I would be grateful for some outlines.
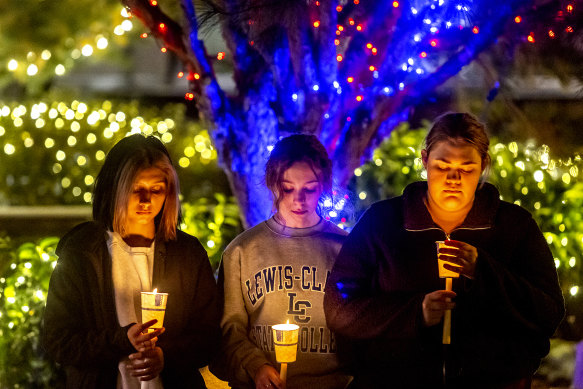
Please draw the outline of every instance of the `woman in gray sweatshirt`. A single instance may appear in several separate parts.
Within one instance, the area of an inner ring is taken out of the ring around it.
[[[331,190],[332,164],[325,149],[314,135],[293,135],[279,141],[273,149],[266,165],[265,182],[273,195],[275,213],[271,218],[244,232],[232,241],[224,252],[219,275],[219,287],[224,299],[222,321],[223,345],[220,360],[211,367],[212,371],[235,388],[346,388],[351,378],[342,371],[336,352],[337,346],[335,338],[326,325],[323,307],[324,287],[346,234],[343,230],[320,216],[318,204],[323,194]],[[297,360],[289,365],[286,384],[282,382],[276,360],[271,326],[288,322],[299,325]]]

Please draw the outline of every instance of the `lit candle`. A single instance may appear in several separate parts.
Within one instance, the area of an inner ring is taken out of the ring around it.
[[[157,288],[152,292],[141,292],[142,320],[142,324],[156,318],[157,322],[148,328],[148,333],[162,327],[164,319],[166,306],[168,295],[167,293],[158,293]]]
[[[298,342],[299,326],[295,324],[289,324],[289,319],[286,324],[279,324],[272,326],[276,357],[277,362],[281,363],[280,376],[281,380],[285,383],[287,374],[287,363],[296,362],[297,346]]]

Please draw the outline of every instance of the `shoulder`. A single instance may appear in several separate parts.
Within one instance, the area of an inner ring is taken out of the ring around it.
[[[101,224],[93,221],[87,222],[78,225],[64,235],[60,240],[56,250],[57,255],[61,256],[69,252],[81,251],[88,252],[93,251],[104,244],[107,239],[105,227]]]
[[[200,255],[206,257],[206,251],[203,246],[201,242],[195,237],[181,230],[177,230],[176,239],[166,242],[167,247],[169,254],[179,254],[183,253],[188,252],[192,254]]]
[[[327,246],[332,245],[332,247],[338,246],[339,247],[344,243],[348,235],[348,232],[339,227],[331,221],[323,220],[324,225],[322,226],[322,230],[317,234],[313,236],[319,240],[322,244]]]
[[[384,225],[402,215],[403,207],[403,196],[399,196],[392,198],[378,201],[369,206],[369,207],[360,218],[358,222],[364,221],[375,224],[379,223]]]
[[[505,201],[501,200],[498,207],[497,216],[497,222],[506,224],[510,226],[514,226],[515,228],[523,223],[533,222],[534,220],[531,213],[524,208],[518,205]]]
[[[344,236],[348,235],[348,232],[347,232],[335,224],[327,220],[322,221],[325,223],[323,228],[322,231],[327,234],[337,235],[340,236]]]
[[[276,236],[266,225],[264,221],[238,234],[227,246],[223,252],[221,261],[223,264],[228,266],[241,261],[241,258],[248,257],[255,257],[254,253],[260,248],[269,247],[274,244],[273,239],[276,239]]]
[[[255,245],[259,241],[266,239],[271,239],[273,234],[272,234],[270,229],[266,225],[265,221],[264,221],[244,231],[235,237],[228,245],[225,251],[233,249],[237,247],[243,247],[251,245]]]

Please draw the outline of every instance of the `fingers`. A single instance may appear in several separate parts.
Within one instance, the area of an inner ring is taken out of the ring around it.
[[[478,257],[477,249],[473,246],[461,241],[447,240],[449,241],[445,241],[448,246],[438,249],[438,259],[448,262],[442,266],[446,269],[467,277],[473,279],[475,274],[477,255]]]
[[[142,332],[146,331],[148,328],[157,323],[157,319],[153,319],[151,320],[141,324]]]
[[[272,365],[264,364],[259,370],[256,374],[255,383],[256,389],[284,389],[285,385],[281,379],[276,369]]]
[[[451,300],[457,296],[456,292],[444,290],[440,290],[431,293],[426,296],[423,302],[427,307],[427,309],[433,310],[435,311],[452,309],[455,307],[455,303]]]
[[[130,362],[126,366],[131,375],[140,379],[140,381],[148,381],[157,377],[162,370],[164,365],[162,352],[160,348],[156,348],[149,350],[129,355]]]
[[[455,303],[451,301],[456,295],[456,293],[452,291],[442,290],[438,290],[425,295],[422,305],[423,316],[424,324],[429,327],[440,323],[446,310],[452,310],[455,306]]]
[[[158,328],[150,332],[143,332],[144,327],[146,330],[157,321],[153,320],[143,324],[135,324],[129,329],[127,334],[128,338],[134,347],[137,351],[142,351],[154,348],[159,335],[165,332],[165,327]]]

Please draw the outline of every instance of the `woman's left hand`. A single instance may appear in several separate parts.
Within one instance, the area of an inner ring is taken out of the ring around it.
[[[477,249],[471,245],[460,241],[452,240],[445,240],[445,245],[451,247],[443,247],[439,249],[438,255],[439,259],[448,262],[444,264],[444,268],[452,271],[471,279],[475,278],[475,272],[478,255]]]
[[[160,347],[155,347],[150,349],[129,355],[130,362],[127,365],[128,370],[133,377],[138,377],[140,381],[148,381],[157,377],[163,369],[164,365],[164,358],[162,350]]]

